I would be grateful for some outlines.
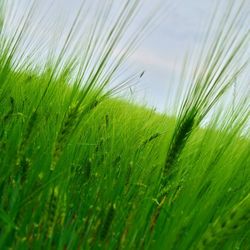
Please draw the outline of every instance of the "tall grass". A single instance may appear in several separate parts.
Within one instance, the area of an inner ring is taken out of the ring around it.
[[[115,94],[120,91],[141,75],[120,77],[124,64],[156,19],[157,15],[143,22],[137,31],[128,40],[126,35],[131,34],[130,25],[135,20],[144,2],[136,1],[121,1],[121,5],[116,6],[117,1],[100,1],[91,8],[91,3],[84,0],[64,39],[59,41],[56,48],[42,53],[38,66],[36,55],[41,52],[35,45],[41,41],[26,41],[28,37],[33,36],[41,23],[41,19],[30,26],[37,10],[38,0],[30,5],[30,9],[21,16],[18,25],[11,30],[9,19],[19,13],[6,1],[0,2],[0,129],[0,249],[238,249],[249,249],[249,163],[249,97],[234,102],[234,108],[224,106],[220,109],[215,107],[230,89],[236,78],[246,71],[248,62],[249,30],[244,30],[244,4],[230,2],[222,17],[219,12],[214,14],[196,64],[190,59],[183,67],[182,84],[189,87],[181,95],[185,97],[180,101],[177,97],[179,111],[172,117],[136,105],[128,101],[120,100]],[[205,128],[202,124],[209,113],[211,117]],[[91,9],[95,15],[91,16]]]
[[[224,17],[220,20],[220,26],[214,25],[214,20],[218,21],[216,14],[208,28],[208,33],[204,42],[198,63],[194,67],[193,73],[190,81],[193,82],[187,92],[181,105],[175,129],[169,147],[163,170],[162,182],[165,186],[169,175],[171,176],[176,162],[177,161],[191,134],[202,121],[220,98],[225,94],[245,68],[249,61],[247,57],[242,60],[234,61],[242,56],[247,49],[250,34],[248,30],[244,33],[239,32],[239,24],[245,21],[246,17],[242,17],[243,5],[236,6],[231,1]],[[216,28],[215,35],[211,35],[209,31]]]

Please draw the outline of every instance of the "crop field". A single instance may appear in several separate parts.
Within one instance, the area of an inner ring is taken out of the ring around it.
[[[101,7],[93,9],[98,19],[89,26],[82,24],[88,17],[84,4],[74,19],[67,35],[57,48],[56,41],[49,53],[41,58],[41,63],[33,59],[40,53],[39,40],[27,41],[27,37],[38,28],[30,25],[37,4],[31,4],[14,29],[10,25],[15,14],[7,1],[0,0],[0,246],[0,250],[45,249],[125,249],[176,250],[203,249],[248,250],[250,245],[250,160],[249,119],[250,115],[249,86],[243,82],[238,83],[246,95],[233,101],[231,105],[219,103],[234,86],[236,80],[249,72],[250,29],[242,29],[247,20],[243,14],[244,4],[231,2],[221,15],[215,13],[207,28],[207,35],[198,54],[198,63],[188,57],[183,64],[183,75],[175,102],[175,113],[158,113],[152,108],[148,108],[121,97],[120,93],[141,76],[141,72],[133,76],[122,75],[124,63],[153,25],[155,19],[150,16],[130,38],[126,38],[127,30],[138,14],[143,0],[124,0],[115,18],[109,19],[113,1],[99,1]]]

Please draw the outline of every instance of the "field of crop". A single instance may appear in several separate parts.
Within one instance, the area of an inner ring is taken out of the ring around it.
[[[87,14],[82,6],[59,52],[49,54],[44,65],[37,67],[31,57],[37,52],[30,50],[31,45],[25,41],[35,4],[31,6],[15,30],[11,30],[8,19],[12,13],[7,1],[0,1],[0,209],[0,249],[125,249],[179,250],[200,249],[250,249],[250,183],[249,96],[235,100],[233,108],[229,105],[214,109],[215,105],[233,85],[238,77],[248,69],[250,36],[249,30],[242,30],[244,5],[229,5],[218,23],[210,23],[204,45],[199,53],[199,62],[190,66],[191,60],[187,59],[183,66],[183,80],[187,85],[176,99],[176,114],[160,114],[151,109],[136,105],[131,101],[118,98],[116,94],[129,85],[134,76],[122,79],[114,88],[113,82],[127,58],[145,32],[145,22],[118,54],[117,49],[140,6],[141,0],[125,1],[113,23],[104,23],[110,12],[110,1],[103,1],[96,13],[99,20],[77,37],[79,23],[83,22],[81,13]],[[74,41],[85,36],[84,43],[80,45]],[[205,127],[201,125],[208,114],[210,118]],[[215,36],[208,33],[216,28]],[[250,90],[242,83],[245,92]]]

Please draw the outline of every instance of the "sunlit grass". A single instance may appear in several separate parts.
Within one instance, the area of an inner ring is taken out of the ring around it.
[[[111,19],[113,11],[112,1],[104,1],[98,6],[92,7],[97,19],[86,26],[91,16],[88,12],[91,2],[84,1],[65,38],[56,49],[42,55],[41,62],[37,62],[37,48],[25,39],[39,28],[40,20],[33,29],[30,24],[37,7],[35,2],[22,17],[15,30],[9,32],[9,18],[16,14],[7,1],[0,3],[0,14],[0,133],[0,249],[221,249],[249,249],[250,181],[249,132],[246,128],[249,121],[249,98],[234,101],[234,107],[214,108],[246,68],[250,58],[246,55],[249,44],[249,31],[243,28],[245,21],[243,15],[244,5],[229,4],[222,16],[217,13],[208,27],[208,32],[196,64],[190,64],[188,59],[183,66],[183,84],[190,86],[176,97],[177,111],[174,117],[167,114],[159,114],[154,111],[120,99],[115,95],[139,78],[141,74],[121,77],[121,68],[150,27],[150,21],[146,19],[132,37],[126,38],[131,24],[139,12],[142,1],[123,1],[121,6],[116,10],[118,14]],[[200,126],[209,113],[211,117],[205,128]],[[190,75],[185,78],[187,70]],[[216,30],[215,35],[210,30]]]

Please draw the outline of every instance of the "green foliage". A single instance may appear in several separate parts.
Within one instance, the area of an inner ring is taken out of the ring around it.
[[[242,7],[234,11],[234,5],[230,6],[218,29],[217,35],[214,39],[207,39],[191,79],[192,84],[180,105],[179,113],[173,118],[119,99],[111,94],[127,85],[128,79],[124,80],[111,90],[106,88],[111,84],[126,58],[145,30],[144,25],[114,60],[115,51],[141,3],[135,0],[121,6],[119,14],[110,27],[106,24],[106,18],[111,12],[110,1],[106,1],[97,12],[98,17],[86,37],[83,56],[78,57],[79,48],[74,48],[76,52],[69,51],[84,7],[80,10],[61,50],[53,59],[49,58],[42,69],[35,69],[27,62],[21,63],[23,56],[18,53],[18,49],[24,38],[34,6],[13,36],[5,36],[5,22],[0,22],[0,207],[0,249],[181,249],[248,249],[249,241],[250,147],[249,132],[246,128],[249,121],[249,98],[235,104],[234,111],[227,109],[221,113],[217,110],[205,128],[201,128],[201,122],[244,68],[249,57],[241,63],[238,59],[243,56],[249,39],[249,32],[239,35],[235,26],[240,19]],[[103,23],[108,30],[102,31]],[[0,5],[5,10],[6,5]]]

